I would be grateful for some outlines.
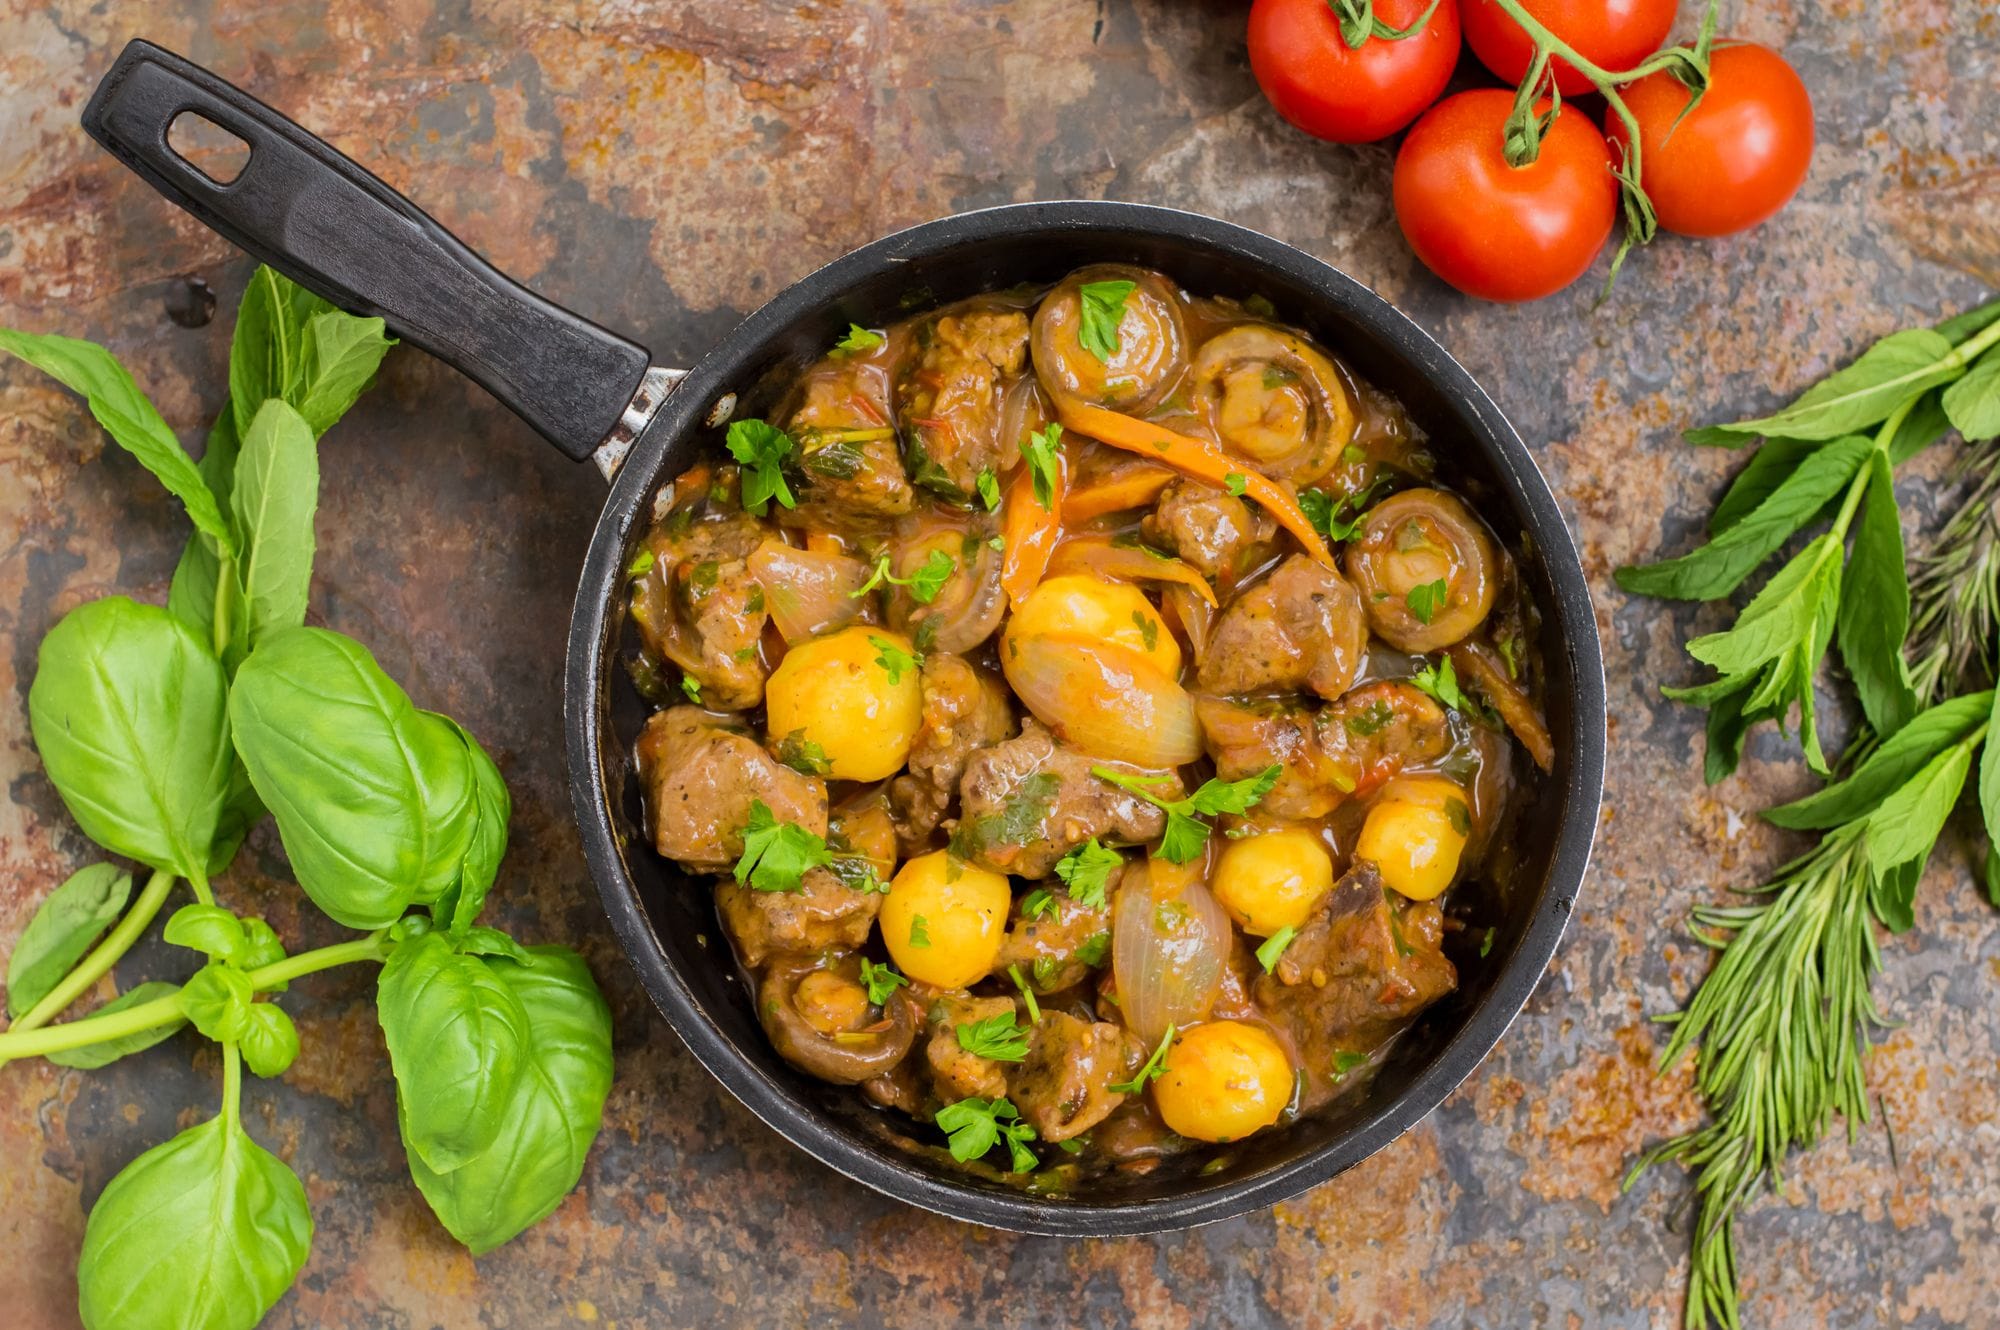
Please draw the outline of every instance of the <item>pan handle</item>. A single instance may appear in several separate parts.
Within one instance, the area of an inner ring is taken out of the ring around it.
[[[469,375],[576,461],[590,457],[603,443],[628,440],[670,386],[670,372],[650,371],[648,350],[527,290],[488,264],[428,215],[373,175],[279,113],[197,65],[144,40],[132,40],[97,87],[81,117],[85,131],[170,200],[271,267],[350,313],[382,317],[392,331]],[[168,145],[169,126],[184,112],[206,119],[246,143],[249,158],[235,179],[218,183]]]

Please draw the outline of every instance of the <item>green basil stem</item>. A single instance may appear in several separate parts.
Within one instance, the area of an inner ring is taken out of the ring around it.
[[[236,575],[234,557],[219,552],[217,576],[213,602],[212,647],[217,660],[223,660],[230,640],[229,626],[234,610],[232,600]]]
[[[224,1071],[222,1100],[220,1115],[232,1125],[238,1121],[240,1109],[241,1073],[241,1060],[237,1043],[232,1040],[222,1042]]]
[[[45,1029],[25,1029],[19,1024],[0,1035],[0,1064],[13,1060],[81,1047],[157,1028],[185,1017],[178,991],[120,1011],[88,1017]],[[262,992],[312,973],[352,963],[387,959],[387,930],[379,930],[362,938],[301,953],[247,972],[255,990]]]
[[[143,934],[163,905],[175,881],[174,874],[156,869],[132,907],[90,954],[45,996],[9,1028],[0,1039],[37,1030],[58,1015],[112,967]]]

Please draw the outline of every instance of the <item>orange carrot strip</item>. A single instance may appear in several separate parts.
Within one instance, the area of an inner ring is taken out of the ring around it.
[[[1067,496],[1064,508],[1065,522],[1079,523],[1105,514],[1143,506],[1151,502],[1174,478],[1176,472],[1164,466],[1141,465],[1088,485],[1081,485]]]
[[[1059,449],[1050,505],[1045,509],[1034,493],[1032,468],[1024,462],[1016,468],[1003,498],[1002,535],[1004,543],[1001,586],[1016,609],[1042,579],[1061,533],[1068,473],[1068,460]]]
[[[1100,442],[1164,462],[1180,472],[1218,487],[1225,487],[1228,475],[1242,476],[1245,491],[1297,539],[1305,552],[1328,569],[1337,568],[1322,538],[1288,489],[1230,457],[1218,445],[1065,396],[1056,398],[1057,416],[1065,428]]]
[[[1483,642],[1463,641],[1451,647],[1447,653],[1458,673],[1485,695],[1540,769],[1546,772],[1552,769],[1554,755],[1553,740],[1538,710],[1525,691],[1507,673],[1492,651]]]
[[[1085,571],[1124,581],[1158,581],[1186,586],[1213,608],[1218,604],[1214,590],[1194,568],[1176,558],[1166,557],[1132,545],[1117,546],[1108,535],[1072,536],[1058,546],[1048,564],[1047,575]],[[1066,521],[1072,517],[1071,506],[1066,503],[1062,512]]]

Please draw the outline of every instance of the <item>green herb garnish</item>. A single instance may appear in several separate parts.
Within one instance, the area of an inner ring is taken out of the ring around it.
[[[1058,474],[1062,428],[1059,423],[1051,422],[1040,431],[1029,432],[1022,440],[1021,451],[1023,462],[1029,469],[1034,493],[1038,503],[1047,511],[1053,511],[1054,487]]]
[[[1446,605],[1449,595],[1447,584],[1442,577],[1431,582],[1414,587],[1405,595],[1406,604],[1413,616],[1421,623],[1427,625],[1431,623],[1438,611]]]
[[[1018,1112],[1007,1098],[988,1099],[973,1095],[939,1109],[934,1120],[948,1135],[950,1153],[961,1162],[968,1162],[986,1155],[994,1146],[1004,1142],[1010,1151],[1011,1173],[1031,1172],[1039,1162],[1025,1144],[1036,1139],[1036,1133],[1029,1124],[1019,1121]]]
[[[955,1034],[960,1048],[972,1055],[996,1061],[1019,1062],[1025,1059],[1028,1046],[1029,1030],[1018,1025],[1016,1013],[1010,1011],[976,1021],[955,1024]]]
[[[1177,1034],[1176,1025],[1169,1023],[1159,1043],[1131,1081],[1115,1083],[1108,1087],[1113,1093],[1128,1094],[1138,1094],[1148,1083],[1164,1073],[1164,1059]]]
[[[833,354],[844,358],[863,353],[882,345],[886,339],[880,333],[864,328],[856,324],[850,323],[848,331],[835,345]]]
[[[1122,857],[1115,851],[1102,846],[1095,837],[1065,854],[1054,867],[1055,875],[1064,882],[1069,896],[1080,905],[1090,909],[1102,908],[1106,902],[1106,892],[1111,874],[1123,867]]]
[[[905,986],[909,983],[908,979],[886,964],[877,964],[863,957],[860,963],[861,980],[867,989],[870,1003],[878,1007],[885,1005],[897,988]]]
[[[1281,956],[1296,936],[1297,928],[1287,925],[1281,927],[1267,938],[1256,950],[1255,955],[1266,975],[1273,972]]]
[[[796,508],[796,499],[782,473],[782,464],[794,450],[793,440],[784,432],[762,420],[744,419],[731,422],[727,431],[726,444],[731,456],[742,465],[741,503],[744,510],[759,516],[764,515],[769,501],[774,498],[786,509]]]
[[[1225,813],[1243,815],[1269,792],[1283,770],[1275,763],[1254,776],[1227,782],[1212,777],[1187,798],[1175,800],[1164,799],[1146,787],[1174,783],[1173,776],[1133,776],[1101,766],[1092,766],[1092,774],[1141,797],[1169,814],[1160,845],[1160,856],[1178,864],[1190,862],[1202,853],[1212,828],[1200,818]]]
[[[1137,289],[1134,281],[1122,279],[1085,283],[1078,287],[1080,313],[1078,339],[1083,348],[1102,362],[1107,362],[1121,347],[1119,331],[1128,297]]]
[[[779,823],[765,802],[753,799],[743,835],[744,848],[733,870],[735,880],[761,891],[794,892],[802,890],[802,876],[813,868],[827,865],[833,856],[822,837],[801,826]]]

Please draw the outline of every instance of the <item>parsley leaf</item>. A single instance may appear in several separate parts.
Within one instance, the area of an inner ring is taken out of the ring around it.
[[[1368,1060],[1367,1055],[1343,1050],[1334,1052],[1331,1061],[1331,1078],[1335,1083],[1343,1080],[1348,1073],[1358,1067],[1365,1065]]]
[[[700,683],[691,675],[683,674],[680,680],[680,689],[689,700],[698,705],[702,703]]]
[[[1406,605],[1419,622],[1426,625],[1430,624],[1439,610],[1445,607],[1449,595],[1446,582],[1442,577],[1431,582],[1413,588],[1405,595]]]
[[[806,730],[801,726],[789,732],[777,742],[775,756],[780,763],[804,774],[823,777],[831,774],[831,764],[821,745],[806,737]]]
[[[1435,662],[1429,662],[1409,681],[1415,686],[1430,695],[1446,707],[1470,714],[1477,709],[1462,692],[1452,661],[1448,656],[1442,656]]]
[[[1110,875],[1122,867],[1123,859],[1116,851],[1103,847],[1094,836],[1084,844],[1068,852],[1054,866],[1055,875],[1065,883],[1071,898],[1086,908],[1095,909],[1104,907]]]
[[[871,861],[860,855],[835,855],[826,867],[846,886],[860,893],[888,895],[889,887],[878,875]]]
[[[1013,1173],[1031,1172],[1039,1162],[1025,1143],[1037,1139],[1033,1127],[1020,1120],[1016,1108],[1005,1097],[990,1099],[974,1096],[954,1102],[939,1110],[934,1118],[937,1126],[948,1134],[950,1153],[962,1163],[980,1158],[1003,1140],[1009,1149]]]
[[[1028,1047],[1029,1030],[1018,1026],[1016,1012],[1010,1011],[977,1021],[955,1024],[957,1043],[965,1051],[975,1056],[1003,1062],[1019,1062],[1025,1059]]]
[[[641,546],[633,555],[626,568],[627,575],[634,578],[642,577],[653,568],[657,557],[650,546]]]
[[[871,635],[869,641],[879,652],[875,662],[887,672],[889,682],[892,686],[899,683],[904,671],[917,671],[919,664],[918,659],[889,639],[876,635]]]
[[[927,921],[924,915],[919,914],[912,917],[908,937],[909,945],[916,948],[929,948],[931,943],[927,930]]]
[[[878,965],[865,958],[860,961],[862,983],[866,986],[871,1004],[879,1007],[885,1004],[897,988],[907,985],[910,981],[887,964]]]
[[[1018,963],[1007,966],[1007,973],[1019,991],[1026,1005],[1031,1026],[1039,1024],[1041,1015],[1034,988],[1023,979]]]
[[[769,807],[760,800],[752,800],[748,822],[743,833],[744,849],[734,869],[735,880],[761,891],[796,892],[802,889],[802,878],[807,871],[828,864],[832,857],[824,840],[804,827],[778,823]]]
[[[1137,1094],[1152,1080],[1163,1074],[1165,1056],[1177,1035],[1176,1025],[1169,1023],[1160,1042],[1132,1080],[1113,1084],[1108,1087],[1113,1093],[1128,1094]]]
[[[796,500],[782,473],[781,465],[794,449],[793,440],[782,431],[762,420],[745,419],[732,422],[727,431],[727,449],[743,467],[740,501],[743,509],[758,516],[764,515],[768,501],[774,497],[784,508],[796,508]]]
[[[1146,788],[1169,782],[1172,777],[1127,775],[1101,766],[1092,766],[1091,774],[1140,796],[1169,814],[1158,853],[1173,863],[1189,863],[1203,852],[1212,828],[1197,815],[1244,814],[1272,789],[1283,769],[1275,763],[1255,775],[1231,782],[1211,778],[1184,800],[1166,800]]]
[[[1247,486],[1247,479],[1242,473],[1230,472],[1224,476],[1224,485],[1228,493],[1234,496],[1241,496],[1245,494]]]
[[[1119,330],[1127,300],[1136,288],[1136,282],[1122,279],[1081,284],[1078,290],[1080,313],[1078,340],[1085,349],[1102,362],[1107,362],[1120,347]]]
[[[1480,945],[1478,954],[1483,958],[1490,954],[1495,939],[1496,929],[1489,926],[1485,931]]]
[[[1256,950],[1255,955],[1266,974],[1272,973],[1281,956],[1296,936],[1297,932],[1295,927],[1287,925],[1280,928],[1266,939]]]
[[[981,469],[977,477],[976,486],[980,497],[989,512],[998,510],[1001,503],[1001,492],[997,478],[991,468]]]
[[[1023,898],[1020,909],[1021,916],[1025,919],[1034,920],[1054,910],[1054,894],[1046,888],[1037,888]]]
[[[1111,943],[1111,935],[1109,931],[1102,931],[1093,935],[1077,948],[1073,954],[1075,959],[1084,965],[1094,968],[1100,967],[1109,955]]]
[[[850,322],[848,332],[836,343],[833,354],[840,357],[852,356],[881,346],[886,339],[880,334]]]
[[[884,582],[907,588],[916,603],[927,605],[933,602],[944,584],[958,568],[957,562],[942,550],[932,549],[924,562],[909,578],[899,577],[889,571],[893,557],[886,552],[878,556],[870,577],[859,587],[848,593],[850,598],[860,598]]]
[[[1046,511],[1053,511],[1054,487],[1058,472],[1059,447],[1062,431],[1060,423],[1051,422],[1041,431],[1028,433],[1022,440],[1021,453],[1024,464],[1029,466],[1035,498]]]
[[[1360,490],[1337,498],[1325,491],[1315,488],[1302,489],[1298,495],[1299,504],[1313,526],[1333,542],[1342,542],[1352,539],[1366,520],[1367,511],[1391,482],[1387,476],[1377,478]]]

